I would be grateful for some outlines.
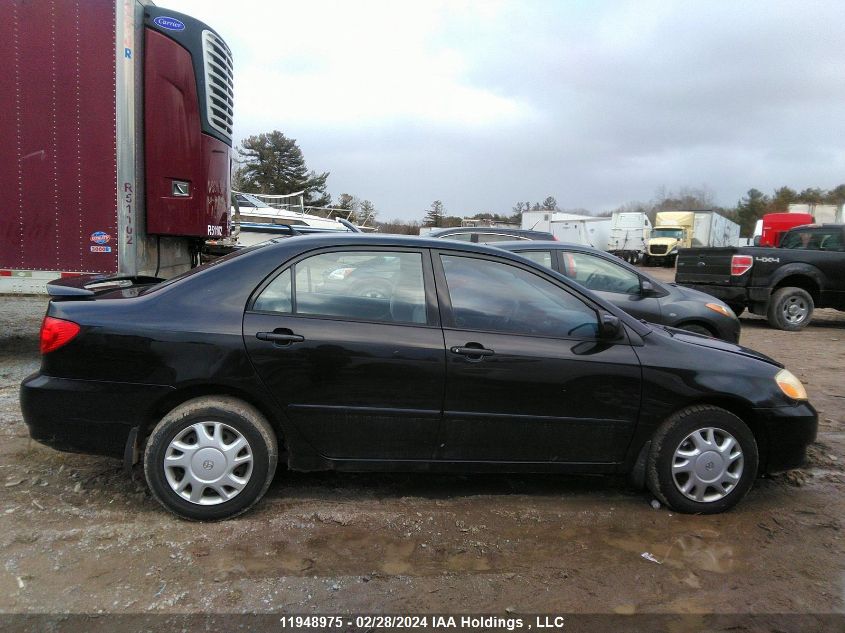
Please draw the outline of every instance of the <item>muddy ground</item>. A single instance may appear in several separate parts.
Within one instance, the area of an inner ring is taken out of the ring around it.
[[[58,453],[30,441],[19,410],[18,383],[39,365],[36,336],[45,300],[0,298],[0,590],[0,612],[146,613],[279,611],[292,613],[420,612],[509,613],[824,613],[845,611],[845,434],[845,314],[821,310],[811,326],[800,334],[774,331],[758,318],[744,314],[742,343],[784,361],[805,383],[820,414],[820,435],[805,469],[760,481],[739,508],[719,516],[686,516],[650,506],[651,496],[628,489],[623,481],[593,477],[298,474],[279,472],[264,501],[253,511],[235,520],[210,524],[181,522],[158,507],[137,472],[133,482],[112,459]]]

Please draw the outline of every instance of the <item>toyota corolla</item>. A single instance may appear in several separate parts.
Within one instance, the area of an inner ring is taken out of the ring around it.
[[[738,345],[640,321],[557,272],[513,254],[480,245],[418,238],[316,235],[249,248],[170,280],[79,277],[50,283],[51,300],[41,331],[42,368],[21,384],[22,409],[32,437],[57,449],[116,456],[131,464],[141,459],[151,492],[165,508],[186,519],[219,519],[245,512],[265,494],[280,460],[290,469],[547,472],[629,474],[669,506],[681,512],[716,513],[739,503],[759,474],[799,466],[816,433],[817,416],[800,381],[776,361]],[[358,274],[336,272],[364,270],[377,263],[380,292],[364,292]]]

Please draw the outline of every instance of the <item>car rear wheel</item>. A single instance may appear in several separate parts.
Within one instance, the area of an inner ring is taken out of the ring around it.
[[[795,287],[785,287],[777,290],[771,296],[767,312],[767,320],[770,325],[775,328],[788,331],[798,331],[807,326],[811,320],[814,309],[814,302],[812,296],[805,290]]]
[[[657,498],[674,510],[685,513],[715,514],[730,509],[740,501],[750,489],[756,476],[758,464],[758,450],[754,436],[746,424],[734,414],[715,406],[699,405],[681,410],[670,417],[657,431],[652,442],[646,473],[648,487]]]
[[[213,396],[196,398],[176,407],[161,420],[148,439],[144,457],[144,471],[152,494],[166,509],[183,518],[195,520],[216,520],[233,517],[248,510],[264,495],[275,473],[278,451],[275,433],[265,418],[251,405],[232,397]]]

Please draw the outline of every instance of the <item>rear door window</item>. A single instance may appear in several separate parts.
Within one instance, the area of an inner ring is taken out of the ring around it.
[[[278,275],[260,294],[253,305],[253,310],[290,313],[297,315],[395,323],[426,324],[427,318],[422,256],[420,252],[357,252],[344,251],[314,255],[298,262]]]

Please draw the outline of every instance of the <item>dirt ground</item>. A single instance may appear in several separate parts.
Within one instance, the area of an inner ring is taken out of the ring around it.
[[[628,489],[623,481],[595,477],[300,474],[279,472],[264,501],[253,511],[233,521],[207,524],[183,522],[162,511],[151,497],[139,473],[131,480],[115,460],[56,452],[30,441],[18,405],[19,381],[38,367],[37,333],[45,300],[0,297],[0,559],[0,613],[239,613],[271,611],[293,613],[673,613],[842,613],[845,609],[845,546],[842,529],[845,518],[845,313],[819,311],[812,325],[800,334],[770,330],[761,318],[743,314],[742,343],[779,359],[803,380],[820,415],[820,432],[806,468],[760,481],[735,511],[716,516],[685,516],[652,506],[649,494]],[[662,277],[672,272],[650,269]]]

